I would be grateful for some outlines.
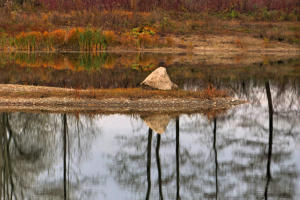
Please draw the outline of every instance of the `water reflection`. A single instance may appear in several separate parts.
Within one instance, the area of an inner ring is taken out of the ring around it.
[[[157,134],[157,139],[156,154],[157,169],[158,177],[159,193],[159,199],[162,200],[163,200],[162,184],[161,166],[160,162],[160,158],[159,153],[160,147],[161,135],[159,134]]]
[[[152,130],[150,127],[148,133],[148,137],[147,154],[147,187],[146,200],[148,200],[150,196],[151,188],[151,154],[152,138]]]
[[[268,80],[265,84],[266,92],[268,101],[269,115],[269,143],[268,154],[267,169],[266,178],[267,178],[265,191],[264,196],[265,194],[265,199],[268,199],[268,189],[271,178],[271,158],[272,154],[273,136],[273,108],[271,92],[270,87],[269,81]]]
[[[298,88],[300,73],[299,63],[300,63],[299,57],[283,58],[276,55],[272,56],[266,55],[252,55],[255,59],[251,61],[243,62],[235,62],[233,57],[226,58],[226,55],[216,55],[219,59],[206,55],[168,54],[140,53],[127,53],[119,54],[115,53],[85,54],[72,53],[66,54],[54,54],[38,53],[34,54],[18,53],[6,54],[0,53],[0,83],[11,83],[37,85],[77,88],[121,88],[138,87],[141,82],[155,69],[160,66],[166,67],[171,78],[180,88],[192,90],[204,88],[211,84],[218,88],[225,88],[237,93],[251,94],[252,84],[263,88],[266,79],[273,80],[283,92],[286,86],[292,86],[299,92]],[[243,56],[248,59],[249,55]]]
[[[75,119],[71,117],[48,114],[9,113],[8,113],[2,113],[1,116],[1,178],[1,199],[21,199],[44,198],[48,199],[61,198],[75,199],[86,196],[86,191],[82,190],[77,192],[77,189],[83,185],[98,183],[92,180],[98,176],[88,177],[82,175],[71,166],[71,159],[76,153],[76,160],[79,161],[84,154],[88,153],[88,146],[80,144],[82,141],[86,142],[91,141],[93,135],[94,127],[90,126],[89,120],[85,121]],[[80,126],[84,126],[89,133],[86,138],[80,139],[80,135],[86,133]],[[69,134],[68,129],[72,127],[73,132]],[[77,140],[79,146],[75,146]],[[59,156],[63,151],[63,157]],[[63,173],[63,176],[58,175]]]
[[[300,186],[300,151],[299,147],[300,137],[300,100],[298,91],[292,83],[281,87],[277,82],[264,80],[264,84],[245,83],[246,92],[237,89],[236,95],[240,97],[249,97],[250,103],[235,108],[222,115],[209,118],[199,114],[174,116],[170,115],[101,115],[31,113],[1,113],[0,126],[0,191],[1,199],[161,199],[279,199],[298,199]]]
[[[147,126],[153,130],[157,133],[162,134],[165,132],[168,125],[172,119],[172,116],[168,114],[152,114],[148,115],[142,115],[141,117]]]
[[[176,190],[176,199],[178,200],[182,199],[180,197],[180,164],[179,160],[180,158],[180,154],[179,147],[180,149],[179,142],[179,117],[177,117],[176,120],[176,187],[177,185]]]
[[[218,159],[217,154],[216,142],[217,134],[216,136],[217,129],[217,125],[216,127],[217,121],[217,120],[215,117],[213,121],[214,121],[213,136],[214,134],[213,141],[214,156],[215,158],[215,198],[218,199]]]

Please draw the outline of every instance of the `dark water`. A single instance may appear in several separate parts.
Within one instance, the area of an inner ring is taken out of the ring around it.
[[[166,67],[171,79],[182,88],[188,89],[196,87],[207,87],[207,84],[212,84],[216,87],[221,87],[230,88],[235,90],[241,85],[244,87],[248,87],[252,81],[255,84],[264,84],[265,80],[272,80],[279,84],[284,85],[288,82],[292,84],[299,84],[300,71],[299,69],[300,57],[292,57],[282,58],[276,55],[221,55],[216,58],[208,55],[170,54],[136,53],[116,54],[117,53],[87,54],[47,54],[43,53],[29,54],[20,53],[16,54],[0,54],[0,83],[6,83],[50,86],[76,88],[127,88],[136,87],[155,69],[160,66]]]
[[[181,87],[187,89],[198,89],[212,83],[215,87],[230,89],[236,97],[249,100],[248,104],[241,105],[220,115],[212,116],[196,114],[190,115],[182,114],[178,116],[166,115],[145,116],[133,115],[97,115],[73,114],[25,113],[9,112],[0,114],[0,136],[1,146],[0,151],[1,191],[0,195],[2,199],[61,199],[178,199],[300,199],[300,63],[296,58],[262,65],[258,62],[247,65],[224,66],[217,64],[206,68],[199,64],[190,64],[180,69],[176,69],[183,63],[174,63],[168,68],[171,78],[179,82]],[[50,70],[54,73],[60,70],[44,68],[38,70],[45,71]],[[157,134],[165,125],[167,130],[162,134]],[[32,70],[28,67],[16,67],[15,69]],[[112,75],[121,68],[111,70]],[[146,71],[135,71],[138,75]],[[7,79],[14,80],[8,74]]]

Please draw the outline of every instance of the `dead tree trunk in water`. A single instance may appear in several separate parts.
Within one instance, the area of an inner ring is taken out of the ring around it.
[[[148,184],[146,196],[146,200],[149,200],[151,189],[151,152],[152,136],[152,130],[153,129],[149,128],[148,133],[148,138],[147,155],[147,184]]]
[[[163,200],[162,186],[161,173],[161,167],[159,154],[160,146],[161,135],[159,134],[157,134],[157,140],[156,153],[156,157],[158,172],[158,178],[159,192],[160,200]]]
[[[269,146],[268,153],[267,170],[266,177],[267,179],[264,196],[265,196],[265,199],[268,199],[268,189],[271,178],[271,160],[272,152],[273,134],[273,107],[271,94],[269,82],[268,80],[265,84],[266,92],[268,101],[269,115]]]
[[[216,200],[218,199],[218,161],[217,154],[216,141],[216,137],[217,121],[215,117],[214,119],[214,127],[213,131],[214,137],[213,142],[213,146],[215,157],[215,184]]]
[[[177,189],[176,200],[180,200],[181,199],[180,196],[180,168],[179,163],[180,165],[179,161],[180,159],[179,142],[179,117],[176,117],[176,183]]]
[[[67,173],[67,119],[66,114],[63,114],[63,175],[64,191],[64,199],[66,200],[67,198],[67,175],[66,177]]]

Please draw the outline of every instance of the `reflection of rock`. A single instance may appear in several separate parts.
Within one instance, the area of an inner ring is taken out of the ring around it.
[[[157,115],[141,116],[141,117],[144,121],[149,127],[150,128],[156,132],[160,134],[164,133],[169,123],[172,118],[170,115],[162,114],[155,114]]]
[[[148,76],[141,84],[143,85],[150,86],[150,87],[155,89],[166,90],[176,89],[179,87],[171,81],[167,73],[166,68],[162,67],[159,67]]]

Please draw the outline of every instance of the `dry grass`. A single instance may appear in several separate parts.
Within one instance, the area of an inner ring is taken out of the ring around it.
[[[300,25],[299,21],[259,21],[251,20],[250,17],[229,19],[211,14],[208,15],[187,13],[183,16],[179,13],[154,11],[146,13],[140,12],[134,13],[120,10],[116,10],[112,12],[85,12],[74,11],[67,13],[52,11],[37,13],[27,13],[19,11],[14,14],[0,16],[0,49],[5,50],[40,50],[47,51],[51,50],[76,51],[91,51],[94,49],[103,50],[107,48],[113,48],[118,50],[121,47],[128,49],[135,50],[166,47],[174,49],[179,45],[177,38],[182,35],[186,38],[190,36],[198,36],[202,41],[212,36],[228,38],[235,37],[232,46],[237,50],[248,50],[248,46],[257,48],[267,48],[264,46],[272,46],[276,47],[280,44],[289,44],[299,48],[300,40]],[[185,51],[195,51],[194,47],[201,46],[201,43],[192,40],[184,43]],[[262,41],[262,45],[258,46],[252,43],[248,43],[244,38],[250,38]],[[268,39],[270,43],[277,42],[273,45],[264,45],[264,39]],[[208,49],[212,46],[208,43]]]
[[[57,97],[64,98],[64,97],[81,99],[88,98],[95,99],[118,98],[138,99],[151,98],[189,98],[206,99],[210,99],[220,97],[228,97],[226,91],[221,90],[217,90],[213,88],[210,88],[199,91],[191,92],[193,91],[174,90],[170,91],[152,90],[148,90],[140,88],[131,88],[123,89],[125,88],[115,89],[89,89],[83,90],[60,88],[37,86],[25,86],[21,85],[1,84],[0,87],[0,97],[15,98],[40,98]]]

